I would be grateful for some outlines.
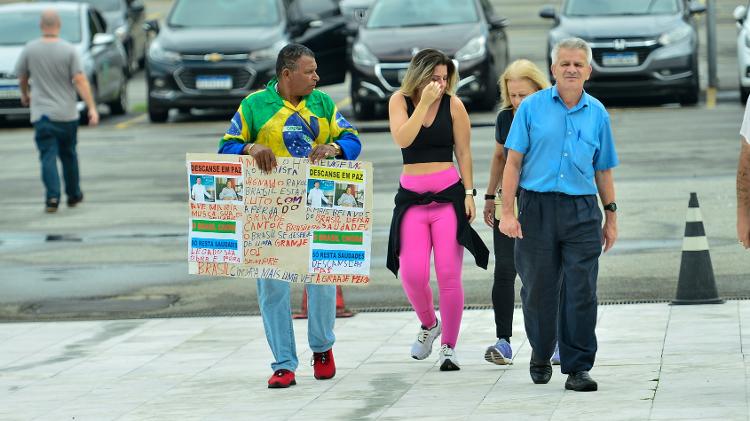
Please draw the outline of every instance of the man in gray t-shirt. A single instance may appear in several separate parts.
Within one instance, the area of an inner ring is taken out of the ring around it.
[[[35,140],[38,148],[41,165],[42,179],[46,189],[46,212],[56,212],[60,201],[60,182],[57,167],[58,155],[62,164],[68,207],[74,207],[84,199],[80,189],[78,163],[76,148],[77,138],[78,117],[76,91],[87,105],[89,125],[98,125],[99,117],[86,75],[83,73],[77,51],[71,44],[59,38],[61,23],[59,16],[56,11],[49,9],[42,13],[40,24],[42,37],[27,44],[22,52],[16,65],[16,73],[19,78],[23,104],[31,107],[31,120],[35,129]],[[33,80],[33,89],[30,93],[29,79]]]

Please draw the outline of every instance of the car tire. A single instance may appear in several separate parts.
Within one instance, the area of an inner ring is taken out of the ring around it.
[[[88,110],[89,109],[85,108],[79,113],[79,124],[80,126],[84,126],[88,125],[89,121]]]
[[[490,68],[487,75],[487,82],[485,90],[482,96],[476,98],[476,108],[486,111],[493,111],[498,104],[500,99],[500,92],[494,76],[496,73]]]
[[[682,95],[679,101],[681,105],[691,105],[689,106],[696,105],[699,101],[699,90],[695,89],[694,89]]]
[[[127,113],[128,103],[127,92],[125,83],[123,83],[117,98],[113,101],[108,104],[111,114],[116,115],[123,115]]]
[[[150,106],[148,112],[150,121],[154,123],[163,123],[167,121],[168,117],[169,109],[162,109]]]
[[[352,108],[354,116],[357,120],[369,120],[375,118],[375,104],[371,102],[363,102],[353,97],[352,100]]]

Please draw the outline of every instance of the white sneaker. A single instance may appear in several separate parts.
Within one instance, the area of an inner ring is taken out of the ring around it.
[[[440,371],[455,371],[460,370],[460,367],[454,349],[450,347],[446,344],[443,344],[440,350]]]
[[[441,334],[441,324],[439,319],[435,326],[429,329],[425,328],[422,326],[414,343],[411,348],[411,357],[418,360],[423,360],[431,354],[433,343],[437,337]]]

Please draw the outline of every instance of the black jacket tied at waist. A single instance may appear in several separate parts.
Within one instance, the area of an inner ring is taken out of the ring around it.
[[[457,242],[471,252],[475,259],[477,266],[487,270],[489,251],[478,234],[471,226],[466,216],[465,203],[465,190],[463,185],[460,181],[455,184],[437,193],[431,192],[421,194],[406,189],[400,186],[394,200],[395,206],[391,223],[387,257],[387,268],[397,276],[400,265],[399,259],[400,247],[400,229],[402,218],[409,207],[415,205],[425,205],[433,202],[444,203],[452,203],[457,217]]]

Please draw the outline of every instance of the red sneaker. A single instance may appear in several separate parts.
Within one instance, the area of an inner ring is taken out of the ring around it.
[[[296,385],[295,375],[294,372],[285,369],[281,369],[275,371],[273,375],[269,378],[268,383],[268,388],[287,388],[292,385]]]
[[[336,369],[332,351],[332,349],[326,350],[328,351],[318,353],[314,351],[312,359],[312,363],[314,370],[314,377],[319,380],[329,379],[334,377],[336,373]]]

